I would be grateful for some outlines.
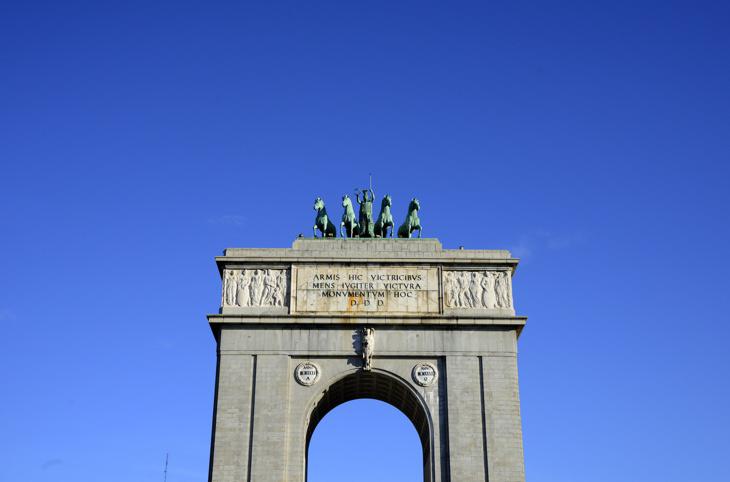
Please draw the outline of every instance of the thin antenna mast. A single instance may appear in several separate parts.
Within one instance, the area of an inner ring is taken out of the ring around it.
[[[167,480],[168,464],[169,457],[169,453],[166,454],[164,473],[164,482],[168,481]]]
[[[371,192],[372,190],[372,175],[373,174],[369,173],[369,188]]]

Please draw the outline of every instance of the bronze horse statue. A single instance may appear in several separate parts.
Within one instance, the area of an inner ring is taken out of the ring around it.
[[[345,209],[340,226],[340,236],[344,237],[343,228],[346,229],[347,237],[351,238],[359,235],[359,226],[356,218],[351,200],[348,195],[344,195],[342,199],[342,205]]]
[[[387,194],[382,200],[380,213],[375,223],[374,230],[375,237],[382,237],[384,238],[388,236],[388,227],[390,227],[390,237],[393,237],[394,221],[391,212],[391,197]]]
[[[374,225],[372,213],[372,205],[375,196],[372,189],[366,189],[362,191],[358,190],[356,195],[356,199],[359,205],[359,237],[374,237]],[[362,193],[362,201],[360,198]]]
[[[314,208],[317,212],[314,228],[313,227],[314,237],[317,237],[317,230],[321,232],[321,237],[336,237],[336,230],[335,226],[329,218],[323,201],[320,197],[317,197],[314,204]]]
[[[422,232],[419,218],[418,217],[418,211],[420,207],[419,201],[414,197],[409,204],[407,217],[403,224],[398,228],[398,238],[411,238],[411,233],[417,229],[419,233],[418,237],[420,238]]]

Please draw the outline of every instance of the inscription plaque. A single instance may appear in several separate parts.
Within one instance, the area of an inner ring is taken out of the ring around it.
[[[293,278],[295,283],[293,311],[301,313],[329,313],[345,315],[356,315],[360,313],[402,315],[439,314],[440,310],[439,297],[438,268],[432,267],[402,266],[343,266],[339,267],[310,265],[293,267]]]
[[[437,372],[435,367],[430,363],[420,363],[413,367],[412,374],[413,379],[419,386],[428,386],[432,385],[437,378]]]
[[[314,384],[318,380],[319,376],[319,369],[317,365],[311,362],[305,362],[298,365],[295,370],[295,377],[296,381],[302,385],[306,386],[310,386]]]

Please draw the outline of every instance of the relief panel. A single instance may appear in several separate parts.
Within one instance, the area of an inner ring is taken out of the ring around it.
[[[446,308],[457,309],[480,309],[513,310],[511,283],[511,273],[507,271],[481,270],[480,271],[462,270],[445,271],[443,275],[444,304]]]
[[[222,305],[224,307],[283,307],[288,305],[288,269],[253,269],[231,270],[224,270]]]

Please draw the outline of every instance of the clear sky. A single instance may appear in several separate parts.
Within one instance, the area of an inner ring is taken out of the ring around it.
[[[4,482],[161,482],[165,454],[170,452],[169,482],[200,482],[207,478],[216,348],[204,315],[217,311],[221,284],[212,258],[226,247],[287,247],[298,233],[311,234],[314,198],[321,195],[338,216],[338,197],[366,184],[370,172],[377,194],[391,193],[397,223],[403,219],[409,198],[419,196],[425,236],[438,237],[447,248],[506,248],[522,259],[514,284],[516,309],[530,318],[521,338],[519,366],[527,478],[530,482],[725,481],[730,437],[728,192],[730,137],[730,6],[722,1],[387,2],[4,1],[0,7],[0,478]],[[404,417],[372,402],[357,402],[334,410],[315,432],[316,454],[349,447],[349,471],[361,470],[360,448],[352,436],[364,426],[401,446],[406,462],[392,468],[394,480],[411,480],[397,471],[412,468],[418,442]],[[310,482],[342,481],[344,476],[312,472]],[[393,452],[393,444],[375,443],[373,449]]]

